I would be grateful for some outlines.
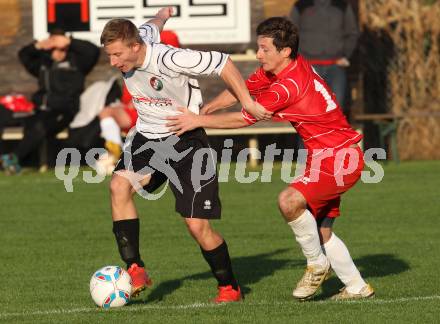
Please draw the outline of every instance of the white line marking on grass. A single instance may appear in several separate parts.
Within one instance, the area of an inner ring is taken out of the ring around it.
[[[326,300],[318,301],[315,303],[349,303],[351,304],[366,303],[381,304],[400,303],[416,301],[435,300],[440,300],[440,295],[434,295],[432,296],[421,296],[407,297],[392,299],[384,299],[374,298],[366,299],[362,299],[347,301],[336,301]]]
[[[139,306],[133,305],[128,307],[114,308],[110,310],[105,310],[97,307],[66,309],[56,309],[44,311],[30,311],[26,312],[6,313],[0,313],[0,319],[10,317],[18,317],[31,316],[46,315],[67,314],[90,313],[111,311],[112,312],[135,312],[147,309],[171,310],[172,309],[188,309],[205,308],[220,307],[226,304],[199,303],[193,303],[195,304],[179,305],[143,305]]]
[[[297,302],[293,300],[282,302],[253,302],[247,303],[246,301],[240,304],[244,306],[273,306],[290,305],[294,304],[298,305],[311,304],[370,304],[388,304],[432,300],[440,300],[440,295],[435,295],[431,296],[421,296],[407,297],[392,299],[380,299],[376,298],[347,301],[333,301],[329,300],[301,302]],[[206,308],[223,307],[228,304],[198,303],[193,304],[179,305],[167,305],[147,304],[138,306],[134,305],[127,307],[113,308],[109,311],[113,312],[137,312],[150,309],[157,310],[170,310],[189,309]],[[44,311],[33,311],[10,313],[0,313],[0,319],[15,317],[23,317],[51,315],[57,315],[88,313],[106,312],[107,311],[96,307],[95,308],[89,307],[90,308],[56,309]]]

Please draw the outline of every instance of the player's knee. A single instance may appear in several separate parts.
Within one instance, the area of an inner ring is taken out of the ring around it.
[[[199,219],[187,219],[186,222],[187,227],[190,234],[197,240],[201,240],[206,234],[209,230],[209,226],[208,226],[207,222],[204,221]]]
[[[295,203],[294,198],[291,191],[287,190],[284,190],[279,194],[278,199],[278,204],[279,208],[283,214],[287,214],[291,212],[291,211],[295,209]]]
[[[298,213],[307,207],[304,199],[301,194],[300,194],[295,190],[291,188],[287,188],[280,193],[278,197],[278,205],[281,212],[285,218],[289,221],[299,216]]]
[[[278,199],[278,205],[281,212],[284,215],[288,214],[290,210],[291,206],[289,206],[289,199],[288,194],[284,191],[283,191],[279,194]]]
[[[112,199],[125,199],[130,197],[131,195],[131,185],[129,181],[123,177],[118,175],[114,175],[111,180],[109,188],[111,193]]]

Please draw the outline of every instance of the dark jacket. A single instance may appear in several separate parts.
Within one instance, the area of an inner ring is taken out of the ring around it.
[[[90,42],[80,40],[72,39],[65,60],[61,62],[56,62],[52,60],[50,51],[35,49],[35,43],[29,44],[21,49],[18,54],[20,60],[28,72],[38,78],[38,91],[33,95],[32,100],[41,110],[49,110],[66,112],[75,114],[79,109],[79,101],[80,95],[84,89],[85,77],[92,69],[97,62],[100,52],[99,48]]]
[[[300,36],[299,51],[302,55],[309,59],[318,59],[323,60],[340,58],[343,57],[350,58],[355,48],[359,34],[357,21],[351,7],[346,1],[340,0],[300,0],[293,6],[290,17],[294,24],[298,27]]]

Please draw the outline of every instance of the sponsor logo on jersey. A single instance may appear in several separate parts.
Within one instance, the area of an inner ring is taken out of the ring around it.
[[[133,99],[132,99],[134,103],[141,103],[145,105],[147,105],[151,107],[167,107],[172,106],[172,100],[168,98],[161,98],[143,97],[133,96]]]
[[[161,80],[155,77],[152,77],[150,80],[150,84],[152,88],[153,88],[157,91],[161,91],[163,88],[163,84]]]

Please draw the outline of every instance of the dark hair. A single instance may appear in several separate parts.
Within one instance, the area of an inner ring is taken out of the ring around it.
[[[100,39],[101,44],[105,46],[115,41],[119,40],[124,41],[127,45],[132,45],[136,43],[143,44],[143,42],[140,36],[137,28],[130,20],[117,18],[112,20],[108,21],[104,28],[102,33]]]
[[[290,48],[291,50],[290,58],[295,59],[297,58],[299,41],[299,35],[297,27],[289,20],[283,17],[273,17],[265,20],[259,24],[256,30],[257,36],[262,36],[266,37],[273,38],[273,43],[279,52],[284,48]]]
[[[63,36],[65,35],[65,31],[61,28],[57,27],[55,27],[51,29],[49,33],[51,36],[54,35],[63,35]]]

